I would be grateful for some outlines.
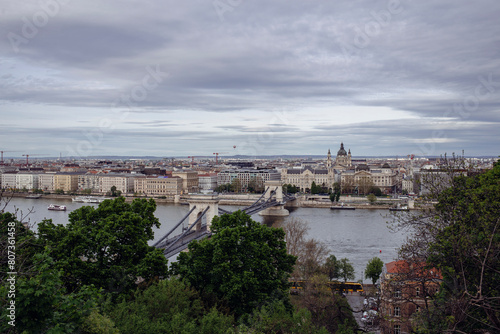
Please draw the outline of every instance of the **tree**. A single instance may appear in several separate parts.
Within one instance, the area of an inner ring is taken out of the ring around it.
[[[422,178],[421,182],[431,182],[422,185],[428,192],[428,197],[438,201],[433,210],[427,211],[401,219],[398,224],[397,228],[412,228],[414,233],[403,246],[400,251],[400,257],[404,259],[415,258],[426,262],[429,267],[439,269],[443,277],[440,291],[435,300],[433,306],[418,325],[419,330],[428,332],[448,329],[455,332],[466,333],[500,332],[500,275],[498,270],[500,263],[500,160],[495,163],[493,169],[481,174],[473,171],[473,176],[465,176],[466,170],[461,162],[455,159],[438,173],[434,173],[430,178]],[[434,324],[445,324],[447,328],[436,328]]]
[[[316,185],[315,181],[313,181],[311,185],[311,194],[319,194],[321,191],[321,186]]]
[[[168,272],[167,267],[167,262],[161,250],[148,245],[148,241],[153,239],[153,226],[159,227],[160,223],[154,215],[156,204],[153,200],[137,199],[127,204],[122,196],[112,200],[106,200],[99,204],[98,209],[87,205],[69,213],[69,222],[66,226],[55,225],[50,221],[44,221],[39,224],[39,238],[46,246],[50,255],[56,260],[56,268],[64,271],[63,280],[69,291],[74,291],[85,285],[93,285],[102,289],[106,292],[117,294],[135,288],[137,279],[141,278],[147,281],[157,277],[166,276]]]
[[[373,257],[367,264],[365,271],[365,278],[367,279],[371,279],[373,284],[374,286],[376,282],[379,278],[383,268],[383,262],[380,258],[376,257]]]
[[[331,254],[326,260],[323,267],[324,267],[324,271],[327,276],[329,279],[331,281],[339,277],[340,277],[340,273],[338,261],[335,255]]]
[[[61,280],[62,272],[54,269],[54,261],[45,253],[37,253],[32,259],[34,264],[28,275],[25,271],[21,276],[16,277],[15,290],[15,314],[15,327],[9,325],[7,315],[8,310],[3,299],[0,304],[2,307],[0,313],[0,332],[7,333],[74,333],[94,308],[97,297],[97,290],[90,287],[83,287],[79,292],[67,293]],[[2,299],[8,295],[6,285],[1,285],[0,292]]]
[[[179,254],[177,262],[172,265],[173,273],[188,280],[195,289],[206,295],[214,294],[219,300],[224,300],[237,317],[250,312],[256,307],[271,300],[280,299],[288,301],[289,289],[288,279],[293,268],[296,257],[286,253],[285,232],[281,229],[268,227],[252,220],[250,216],[240,210],[234,213],[214,217],[211,227],[212,237],[199,242],[194,241],[189,244],[189,252]]]
[[[327,247],[321,242],[314,239],[306,239],[307,233],[309,229],[308,225],[303,220],[295,218],[291,218],[279,225],[285,232],[286,245],[288,254],[298,257],[297,258],[292,275],[293,278],[299,280],[304,280],[320,272],[328,251]]]
[[[353,280],[355,277],[355,271],[350,261],[346,258],[342,258],[342,259],[338,261],[339,273],[339,277],[343,279],[345,283],[348,280]]]
[[[214,308],[206,309],[198,292],[184,282],[175,279],[158,281],[143,291],[136,291],[133,301],[124,301],[118,304],[109,311],[111,317],[121,333],[224,333],[233,326],[233,317],[222,314]]]
[[[372,193],[367,196],[368,201],[372,204],[377,200],[377,197],[373,194]]]
[[[241,192],[242,188],[242,183],[240,179],[238,178],[234,178],[231,183],[231,190],[237,193]]]

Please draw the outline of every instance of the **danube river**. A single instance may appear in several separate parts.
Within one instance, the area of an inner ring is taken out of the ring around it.
[[[381,210],[359,209],[353,211],[349,210],[333,210],[322,208],[296,208],[290,210],[290,216],[284,219],[284,223],[292,217],[302,219],[309,226],[308,238],[313,238],[326,244],[331,253],[335,255],[338,259],[346,257],[352,262],[356,272],[356,280],[361,279],[368,260],[376,256],[387,262],[394,260],[397,255],[397,251],[406,237],[403,233],[393,233],[387,227],[387,222],[393,219],[388,210]],[[27,214],[30,209],[34,210],[28,217],[30,225],[36,230],[36,224],[44,219],[52,219],[53,223],[64,224],[68,223],[68,215],[71,211],[88,204],[71,202],[71,199],[64,200],[12,198],[6,210],[12,212],[14,208],[20,209],[18,216]],[[161,227],[155,231],[155,240],[159,239],[187,214],[189,207],[184,205],[168,204],[159,203],[155,214],[161,222]],[[270,219],[269,217],[264,218],[256,214],[251,217],[257,221],[273,226],[283,222],[283,218]],[[68,211],[60,212],[46,210],[50,203],[67,206]],[[236,211],[239,207],[233,206],[220,206],[227,210]]]

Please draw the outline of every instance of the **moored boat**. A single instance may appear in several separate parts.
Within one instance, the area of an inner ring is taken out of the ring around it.
[[[63,205],[59,205],[51,204],[48,206],[48,210],[59,211],[66,211],[67,207]]]

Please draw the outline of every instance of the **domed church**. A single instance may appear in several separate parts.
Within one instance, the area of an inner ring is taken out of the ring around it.
[[[337,166],[350,167],[352,166],[351,159],[351,153],[350,148],[348,152],[344,149],[344,145],[342,141],[339,151],[337,153],[335,165],[336,164]]]

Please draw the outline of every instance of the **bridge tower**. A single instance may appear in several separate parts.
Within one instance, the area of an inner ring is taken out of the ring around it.
[[[270,207],[260,212],[259,215],[264,216],[289,216],[289,211],[284,208],[283,195],[282,182],[279,180],[271,180],[269,181],[265,181],[265,188],[266,192],[264,197],[267,201],[272,195],[276,200],[277,202],[281,203],[281,205]]]
[[[189,226],[195,223],[198,218],[202,215],[203,211],[208,208],[208,210],[203,218],[196,224],[195,229],[200,231],[203,219],[206,219],[207,225],[207,229],[210,230],[211,222],[215,215],[218,215],[218,207],[219,199],[218,195],[190,195],[188,199],[190,210],[196,205],[196,209],[189,215]]]

